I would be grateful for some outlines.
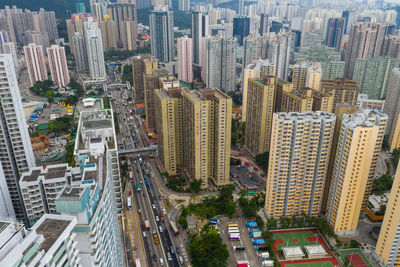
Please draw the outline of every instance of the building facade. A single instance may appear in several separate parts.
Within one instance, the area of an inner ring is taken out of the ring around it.
[[[49,48],[47,48],[48,60],[48,61],[51,77],[55,85],[60,87],[64,87],[68,85],[70,79],[69,74],[66,57],[65,51],[64,47],[60,47],[59,45],[53,45]]]
[[[400,213],[398,212],[400,203],[399,201],[400,189],[400,168],[398,168],[396,172],[390,194],[390,197],[387,205],[381,230],[380,231],[378,239],[374,253],[375,258],[378,259],[381,266],[396,266],[400,265]]]
[[[143,55],[133,57],[132,60],[132,66],[133,80],[134,84],[133,85],[135,93],[135,98],[143,100],[144,98],[145,100],[145,92],[144,85],[145,87],[144,79],[144,75],[148,75],[152,73],[153,71],[158,69],[158,61],[149,54],[141,54]]]
[[[149,19],[150,26],[151,48],[151,55],[160,61],[166,63],[174,60],[174,56],[175,50],[174,46],[173,17],[173,11],[169,11],[167,6],[157,6],[154,10],[150,12]]]
[[[306,112],[304,113],[274,113],[272,126],[269,165],[266,189],[265,208],[268,215],[274,218],[297,216],[304,214],[311,216],[317,216],[320,212],[322,203],[324,186],[327,173],[330,152],[335,120],[335,114],[324,112]]]
[[[321,82],[320,91],[329,95],[333,96],[332,112],[336,109],[337,104],[342,103],[347,103],[355,107],[357,103],[358,95],[360,89],[359,85],[355,81],[339,79],[322,79]]]
[[[275,78],[261,80],[256,78],[251,78],[248,82],[246,126],[245,133],[245,147],[249,152],[253,156],[269,151],[270,143],[270,137],[274,110],[276,86],[276,82]]]
[[[117,47],[124,50],[136,50],[136,40],[138,35],[137,24],[137,15],[136,4],[130,3],[117,2],[115,3],[107,3],[107,12],[111,20],[116,23],[117,27]]]
[[[331,18],[328,20],[328,24],[325,39],[325,44],[329,47],[334,47],[336,51],[340,51],[341,46],[342,38],[345,28],[345,23],[344,19],[340,18]]]
[[[24,46],[24,51],[26,62],[28,69],[29,77],[31,85],[33,85],[38,81],[43,81],[48,79],[46,64],[45,64],[43,51],[42,47],[34,44],[29,44],[28,46]]]
[[[73,37],[72,41],[75,52],[74,56],[76,64],[76,68],[79,73],[84,73],[89,71],[88,59],[86,45],[85,39],[83,35],[82,35],[78,32],[76,32]]]
[[[0,106],[0,150],[3,151],[0,155],[0,160],[11,199],[11,201],[14,207],[15,215],[18,220],[23,220],[27,222],[22,198],[19,186],[19,181],[22,174],[35,166],[35,161],[29,135],[25,117],[22,105],[22,101],[13,63],[12,56],[8,54],[2,54],[0,57],[0,73],[3,77],[3,85],[0,90],[2,96],[2,100]]]
[[[337,146],[330,187],[327,201],[326,216],[328,222],[336,233],[342,235],[354,234],[356,230],[360,213],[365,208],[369,196],[375,171],[377,158],[380,151],[387,122],[387,115],[373,110],[362,110],[353,114],[343,114]]]

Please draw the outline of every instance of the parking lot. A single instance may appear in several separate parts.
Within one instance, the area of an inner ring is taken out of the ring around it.
[[[220,236],[223,243],[227,245],[227,248],[229,252],[229,257],[227,262],[227,266],[237,266],[237,262],[239,261],[246,260],[250,262],[250,266],[262,266],[258,261],[258,257],[255,248],[253,247],[251,238],[250,238],[248,229],[246,227],[246,221],[241,218],[235,218],[231,219],[227,217],[219,217],[219,221],[218,228],[220,231]],[[240,241],[230,240],[228,232],[228,224],[237,224],[240,232]],[[246,250],[233,252],[233,246],[244,246]]]

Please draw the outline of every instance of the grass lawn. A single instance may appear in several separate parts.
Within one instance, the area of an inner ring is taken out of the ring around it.
[[[281,233],[274,233],[273,236],[273,240],[277,240],[281,239],[282,243],[276,243],[277,248],[280,249],[283,247],[289,246],[300,246],[302,247],[306,245],[311,245],[320,244],[317,242],[313,241],[309,241],[308,237],[313,237],[314,233],[311,231],[306,231],[304,232]],[[319,235],[318,239],[322,238]]]

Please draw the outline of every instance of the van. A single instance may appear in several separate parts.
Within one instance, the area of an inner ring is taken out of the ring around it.
[[[183,264],[184,262],[182,256],[179,256],[179,260],[180,264]]]

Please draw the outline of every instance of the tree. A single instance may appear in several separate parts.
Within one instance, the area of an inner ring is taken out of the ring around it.
[[[187,229],[188,225],[187,219],[186,216],[180,216],[177,222],[181,225],[183,229]]]
[[[264,152],[264,153],[257,155],[256,154],[255,160],[258,165],[267,173],[268,171],[269,154],[269,152]]]
[[[373,181],[373,186],[372,188],[375,193],[384,193],[390,190],[392,186],[393,180],[392,176],[385,174]]]
[[[216,229],[209,229],[208,232],[198,235],[193,236],[190,241],[189,250],[192,259],[192,263],[194,267],[221,267],[226,266],[226,263],[229,256],[229,252],[227,249],[226,244],[223,244],[221,239]]]
[[[267,224],[266,222],[267,229],[276,229],[277,225],[277,220],[274,218],[272,217],[267,219]]]
[[[240,159],[236,159],[231,157],[230,160],[230,164],[231,166],[236,165],[241,165],[241,160]]]
[[[68,143],[66,147],[66,160],[69,166],[74,167],[76,166],[76,164],[74,156],[74,151],[75,141],[72,141]]]
[[[198,194],[196,193],[200,192],[201,188],[202,180],[198,179],[194,179],[191,183],[190,185],[190,189],[193,193]]]
[[[54,97],[51,96],[47,98],[48,103],[53,103],[54,101]]]

